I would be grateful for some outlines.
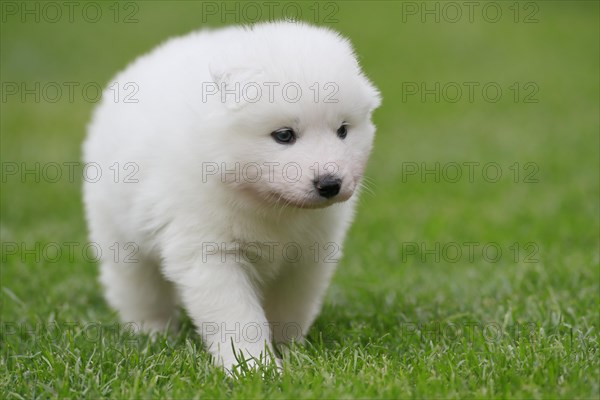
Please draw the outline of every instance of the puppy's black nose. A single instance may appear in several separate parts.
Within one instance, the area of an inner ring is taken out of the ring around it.
[[[325,175],[314,181],[315,188],[316,188],[320,196],[327,198],[333,197],[339,193],[341,186],[342,180],[334,177],[330,175]]]

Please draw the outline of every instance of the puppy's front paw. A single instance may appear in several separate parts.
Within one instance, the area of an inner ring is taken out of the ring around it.
[[[152,340],[155,340],[159,337],[165,334],[176,334],[179,329],[179,324],[177,319],[173,318],[155,318],[151,319],[147,319],[135,322],[133,322],[137,333],[141,333],[149,335]]]
[[[214,363],[223,368],[230,377],[237,377],[252,373],[260,372],[264,377],[270,373],[279,374],[283,373],[283,364],[281,359],[275,356],[270,348],[258,356],[253,356],[247,351],[240,350],[232,356],[233,352],[225,355],[218,355],[213,357]]]

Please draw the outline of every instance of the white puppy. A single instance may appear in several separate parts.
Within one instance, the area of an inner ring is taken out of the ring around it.
[[[149,332],[161,331],[173,323],[178,303],[187,311],[216,363],[230,370],[243,358],[270,361],[274,342],[301,341],[317,315],[340,254],[343,240],[352,220],[361,179],[375,135],[370,115],[380,102],[379,93],[363,75],[349,42],[331,30],[298,23],[278,22],[192,33],[169,41],[136,60],[114,79],[94,114],[84,146],[84,158],[90,167],[83,191],[91,240],[101,248],[101,279],[108,302],[119,312],[123,321],[134,322]]]

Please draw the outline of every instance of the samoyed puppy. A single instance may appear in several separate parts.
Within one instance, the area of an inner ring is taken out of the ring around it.
[[[363,173],[372,146],[375,130],[370,117],[380,103],[380,94],[362,72],[350,42],[330,29],[291,22],[271,22],[251,26],[199,31],[170,40],[133,62],[110,83],[93,115],[83,149],[85,163],[95,169],[84,181],[84,200],[91,241],[100,248],[100,278],[108,303],[118,311],[121,319],[151,333],[174,327],[179,306],[187,312],[215,362],[230,371],[242,361],[252,366],[259,362],[280,362],[272,346],[292,341],[301,342],[320,310],[323,298],[342,251],[342,244],[353,217]],[[126,89],[117,97],[116,88]]]

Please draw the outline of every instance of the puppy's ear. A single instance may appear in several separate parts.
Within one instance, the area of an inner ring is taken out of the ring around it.
[[[382,99],[380,92],[365,76],[366,84],[366,89],[369,106],[369,113],[371,113],[381,105]]]
[[[260,100],[261,90],[265,87],[262,83],[264,80],[262,70],[253,68],[241,67],[234,67],[226,68],[212,63],[209,67],[210,75],[218,90],[218,96],[221,102],[231,109],[239,109],[250,103],[254,103]]]

